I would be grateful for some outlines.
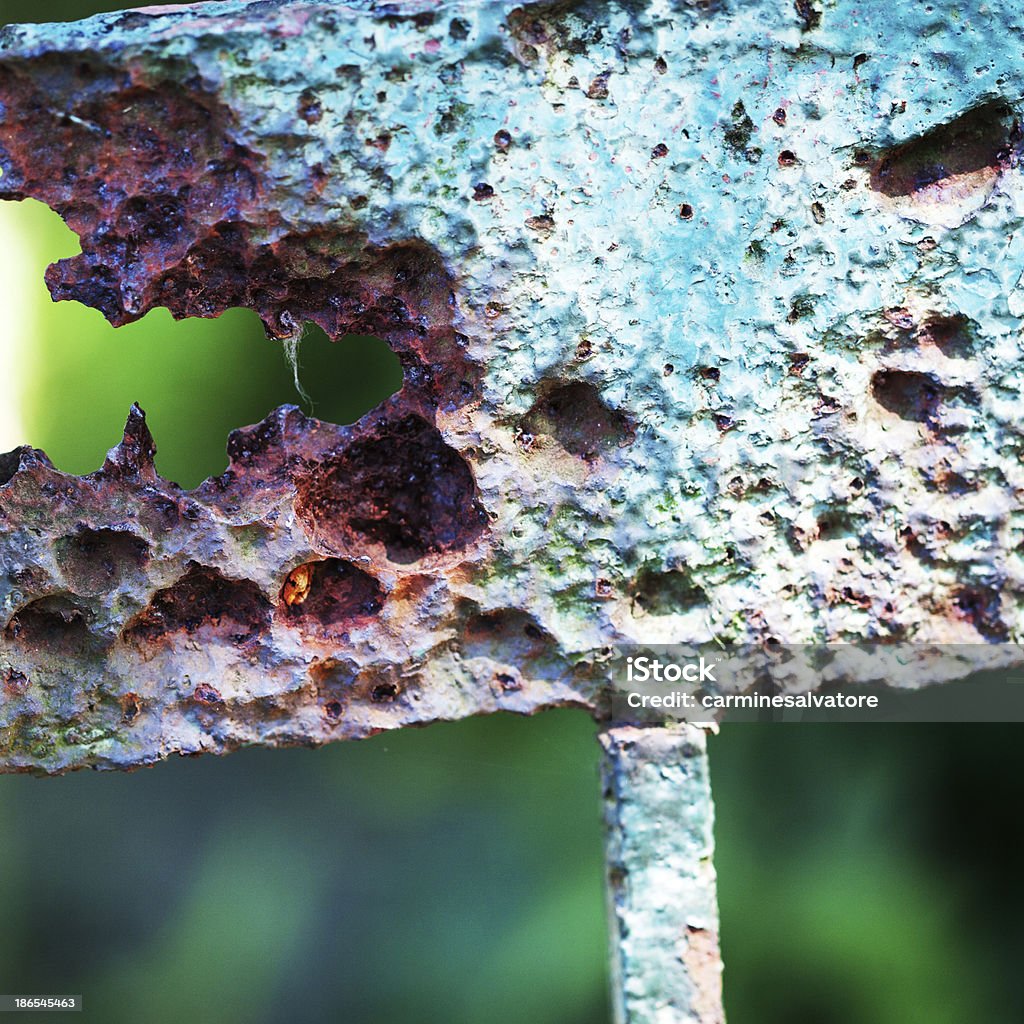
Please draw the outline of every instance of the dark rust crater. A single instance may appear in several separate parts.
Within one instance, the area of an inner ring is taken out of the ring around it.
[[[631,443],[635,435],[635,427],[627,415],[608,406],[594,385],[585,380],[566,383],[550,382],[542,386],[538,399],[520,421],[518,436],[521,447],[530,449],[538,438],[549,438],[570,454],[589,460],[615,448]]]
[[[942,386],[934,374],[896,369],[881,369],[874,374],[871,381],[871,393],[877,403],[890,412],[905,420],[925,423],[931,421],[935,416],[942,398]]]
[[[379,613],[384,604],[385,594],[379,582],[372,576],[351,563],[340,559],[329,558],[300,565],[289,573],[280,591],[278,613],[281,619],[308,633],[332,636],[342,632],[349,626],[370,620]]]
[[[872,154],[858,154],[859,160],[870,165],[870,187],[888,197],[909,197],[952,178],[967,175],[994,175],[1008,169],[1016,159],[1021,140],[1021,129],[1014,110],[1004,99],[994,99],[974,107],[952,120],[904,142]]]
[[[148,643],[179,633],[239,644],[252,640],[269,630],[272,606],[254,581],[227,578],[217,570],[192,562],[184,575],[173,585],[156,593],[148,605],[124,630],[123,639]]]
[[[55,555],[57,563],[69,585],[75,592],[90,595],[102,594],[117,587],[126,580],[139,575],[149,561],[149,545],[142,539],[131,532],[83,527],[75,533],[58,539],[55,543]]]
[[[4,641],[44,655],[52,654],[64,657],[80,657],[83,652],[101,645],[101,638],[91,630],[89,612],[64,595],[55,595],[38,599],[21,608],[12,616],[4,630]]]
[[[339,554],[365,554],[379,558],[382,554],[393,563],[407,566],[429,557],[463,550],[483,532],[487,519],[477,497],[473,475],[466,460],[445,442],[437,428],[415,414],[379,423],[297,481],[296,512],[313,541]]]

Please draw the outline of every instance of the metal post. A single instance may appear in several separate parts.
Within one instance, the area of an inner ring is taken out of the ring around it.
[[[612,950],[613,1011],[616,1024],[722,1024],[724,1019],[713,847],[713,805],[710,791],[705,732],[686,724],[663,727],[617,726],[601,733],[608,893]]]

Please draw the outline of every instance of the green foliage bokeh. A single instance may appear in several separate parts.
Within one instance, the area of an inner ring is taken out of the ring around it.
[[[173,321],[165,309],[152,310],[140,321],[114,330],[99,313],[74,303],[51,303],[40,271],[48,262],[80,251],[75,236],[43,204],[27,201],[3,212],[22,248],[21,259],[30,258],[40,269],[19,301],[31,303],[35,310],[33,337],[27,342],[27,378],[21,399],[29,434],[24,440],[45,450],[60,469],[85,474],[101,466],[105,451],[118,442],[130,404],[137,401],[145,411],[157,445],[157,469],[166,477],[190,488],[227,468],[226,443],[229,430],[257,422],[279,404],[297,404],[307,413],[333,422],[350,423],[398,389],[402,374],[397,358],[380,339],[346,336],[333,345],[319,329],[308,324],[297,351],[297,369],[288,362],[281,342],[269,340],[254,312],[233,308],[217,319]]]

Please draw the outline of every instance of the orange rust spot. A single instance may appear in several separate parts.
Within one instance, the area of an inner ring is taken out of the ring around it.
[[[680,957],[686,967],[693,989],[692,1005],[699,1020],[708,1024],[724,1024],[721,999],[722,977],[720,945],[717,930],[691,926],[687,927],[683,939]]]
[[[22,696],[27,690],[29,685],[29,681],[25,674],[19,671],[8,668],[4,674],[4,687],[7,692],[13,696]]]
[[[119,699],[122,712],[122,719],[125,724],[132,724],[138,716],[142,708],[142,701],[138,694],[134,692],[129,692],[122,695]]]
[[[303,604],[309,595],[313,581],[313,566],[309,564],[304,564],[297,567],[290,572],[281,591],[281,599],[289,607]]]
[[[195,689],[193,693],[193,700],[198,704],[209,707],[220,705],[224,703],[223,699],[218,690],[207,684],[200,684]]]

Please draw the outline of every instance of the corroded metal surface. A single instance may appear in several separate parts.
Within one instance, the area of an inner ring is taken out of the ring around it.
[[[228,473],[187,493],[156,477],[141,414],[133,411],[124,443],[91,478],[68,477],[26,449],[3,458],[1,761],[8,770],[135,765],[177,752],[230,749],[244,743],[314,742],[501,708],[524,712],[571,702],[602,712],[603,651],[619,640],[1014,642],[1022,591],[1019,410],[1024,204],[1018,165],[1024,34],[1015,6],[1000,0],[972,19],[955,5],[634,2],[321,4],[228,1],[188,8],[152,8],[66,26],[13,27],[0,34],[0,198],[40,197],[79,233],[83,252],[49,270],[54,297],[88,302],[119,325],[164,305],[176,316],[213,316],[234,305],[255,309],[275,337],[293,337],[304,323],[383,337],[403,360],[403,391],[352,428],[330,427],[287,408],[231,437]]]

